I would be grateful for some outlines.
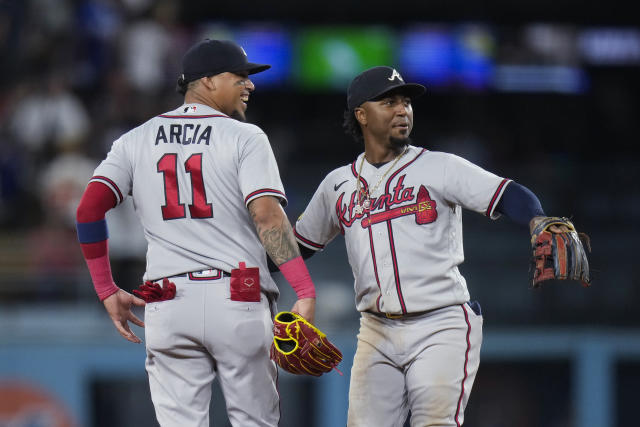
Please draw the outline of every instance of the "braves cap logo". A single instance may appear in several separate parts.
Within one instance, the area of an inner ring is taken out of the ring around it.
[[[240,48],[245,57],[247,57],[247,55],[245,51],[241,45]]]
[[[404,82],[403,78],[401,76],[397,71],[398,70],[393,69],[393,71],[391,75],[388,79],[390,81],[394,81],[392,80],[397,79],[400,81]]]

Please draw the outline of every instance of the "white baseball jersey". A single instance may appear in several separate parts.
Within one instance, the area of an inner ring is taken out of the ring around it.
[[[114,193],[120,204],[127,195],[132,195],[135,208],[143,226],[148,244],[146,273],[143,280],[153,280],[178,274],[212,268],[216,268],[229,272],[243,260],[248,267],[255,266],[260,267],[260,278],[263,290],[277,295],[278,290],[268,271],[266,255],[246,206],[254,199],[266,195],[276,196],[285,206],[286,200],[277,165],[267,137],[261,129],[254,125],[237,121],[207,106],[199,104],[186,104],[173,111],[155,117],[116,140],[107,157],[97,168],[91,181],[105,183]]]
[[[365,191],[375,186],[388,169],[393,166],[371,197],[371,208],[362,213],[357,213],[356,181],[363,153],[352,163],[334,170],[323,180],[306,209],[296,223],[295,234],[300,244],[314,250],[320,250],[339,233],[344,234],[348,257],[355,279],[356,306],[358,310],[395,314],[419,312],[466,302],[469,296],[465,280],[457,269],[464,259],[463,251],[461,207],[482,213],[493,219],[500,216],[494,210],[509,180],[497,176],[456,155],[411,146],[395,166],[391,162],[377,168],[365,160],[361,172],[361,186]]]

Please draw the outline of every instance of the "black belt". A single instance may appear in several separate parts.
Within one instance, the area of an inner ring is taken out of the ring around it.
[[[368,310],[364,312],[374,315],[378,317],[392,319],[403,319],[422,316],[435,310],[429,310],[425,311],[400,314],[385,313],[372,311]]]
[[[374,315],[378,317],[392,319],[402,319],[416,317],[421,316],[439,309],[439,308],[429,310],[425,311],[408,313],[402,314],[394,314],[378,312],[367,310],[364,312]],[[476,301],[470,301],[466,302],[476,315],[482,315],[480,304]]]

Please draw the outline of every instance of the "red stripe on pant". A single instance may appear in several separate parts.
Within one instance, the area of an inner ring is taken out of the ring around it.
[[[455,417],[456,426],[459,427],[462,425],[459,422],[458,418],[460,414],[464,395],[465,387],[464,387],[466,379],[468,375],[467,370],[468,359],[470,348],[470,340],[471,326],[469,320],[467,309],[465,307],[463,303],[461,306],[464,312],[465,320],[467,327],[467,331],[466,338],[467,346],[465,354],[464,373],[463,379],[461,385],[461,392],[458,401]]]

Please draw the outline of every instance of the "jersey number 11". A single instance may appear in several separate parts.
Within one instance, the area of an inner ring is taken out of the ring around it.
[[[173,153],[167,153],[157,162],[157,172],[163,174],[164,180],[165,205],[161,207],[163,219],[166,220],[185,218],[185,204],[179,203],[179,195],[177,169],[177,154]],[[185,171],[190,174],[191,179],[192,197],[192,204],[189,204],[189,210],[191,218],[213,218],[212,204],[208,204],[206,196],[202,172],[202,153],[198,153],[190,156],[184,164]]]

